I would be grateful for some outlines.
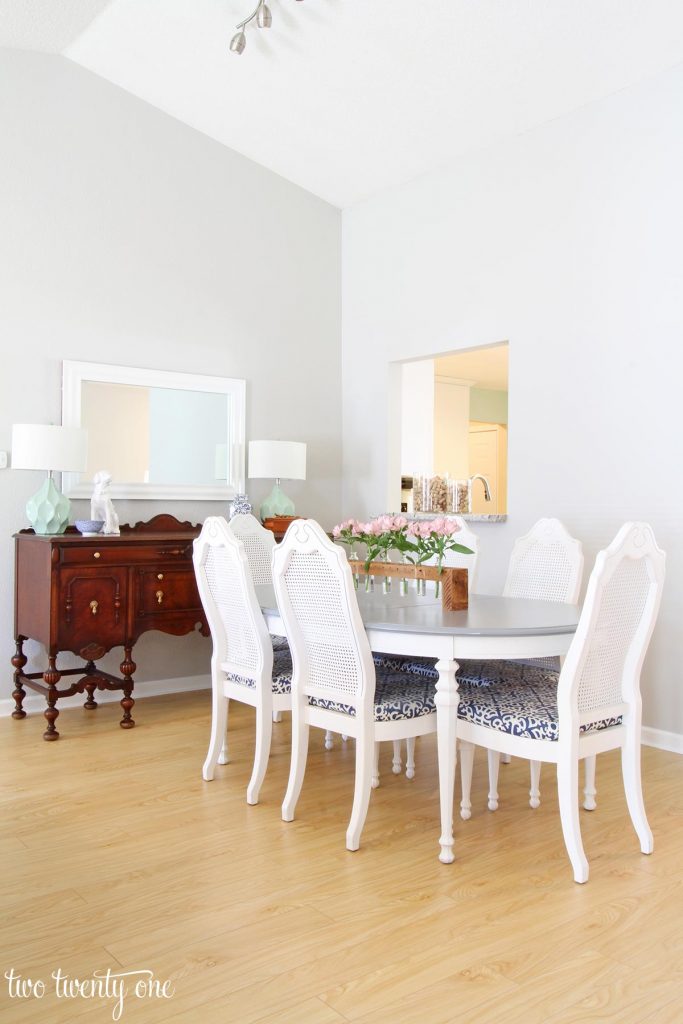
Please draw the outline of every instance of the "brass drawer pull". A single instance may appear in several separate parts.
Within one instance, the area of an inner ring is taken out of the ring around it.
[[[96,615],[98,610],[98,601],[96,600],[92,600],[89,605],[92,615]]]
[[[97,551],[93,553],[93,557],[96,559],[98,559],[101,557],[101,553],[98,551]]]
[[[164,574],[162,573],[158,573],[157,575],[157,579],[159,580],[163,580],[164,576]]]
[[[157,602],[160,606],[161,605],[163,598],[164,595],[162,590],[156,590],[156,596]]]

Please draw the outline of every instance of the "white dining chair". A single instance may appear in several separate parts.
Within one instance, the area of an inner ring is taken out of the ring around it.
[[[273,712],[291,709],[291,660],[288,648],[274,650],[256,594],[245,546],[223,517],[210,517],[205,520],[200,535],[194,542],[193,560],[199,593],[209,626],[213,645],[211,664],[212,692],[212,718],[209,748],[203,768],[203,776],[206,781],[213,780],[216,764],[228,764],[227,731],[229,700],[236,700],[255,708],[256,730],[254,764],[247,790],[247,803],[256,805],[267,766],[271,742]]]
[[[543,518],[536,522],[529,532],[515,541],[510,557],[503,595],[507,597],[554,601],[573,604],[578,602],[584,567],[584,559],[581,542],[571,536],[558,518]],[[478,678],[480,685],[485,686],[506,673],[523,674],[523,670],[503,663],[479,663],[465,662],[461,668],[461,679],[472,682]],[[466,820],[472,815],[470,797],[474,750],[464,742],[460,744],[460,761],[462,796],[460,816]],[[494,812],[498,807],[498,786],[500,755],[496,749],[488,750],[488,766],[489,780],[488,809]],[[536,809],[540,804],[540,762],[531,761],[529,805]],[[558,659],[535,659],[533,666],[557,671],[560,667]],[[588,778],[586,784],[589,789],[591,771],[594,777],[595,764],[592,760],[586,766]],[[509,761],[509,755],[504,755],[504,760]]]
[[[352,574],[344,550],[331,542],[319,525],[311,519],[292,523],[273,556],[273,581],[279,609],[289,641],[293,663],[292,688],[292,758],[288,785],[282,808],[283,821],[293,820],[305,773],[310,726],[354,736],[356,743],[354,800],[346,836],[346,849],[357,850],[367,813],[380,741],[425,734],[436,731],[436,716],[432,683],[391,671],[376,670],[359,610]]]
[[[243,543],[247,557],[254,585],[272,585],[272,552],[276,542],[273,532],[263,527],[259,520],[250,513],[240,513],[232,517],[228,522],[228,526],[232,533]],[[287,638],[271,635],[273,650],[288,649]],[[282,711],[273,711],[273,722],[279,722],[282,718]],[[219,763],[224,763],[219,757]]]
[[[254,585],[272,585],[272,553],[276,545],[275,537],[272,531],[267,529],[251,514],[237,514],[230,519],[228,525],[233,534],[241,540],[244,545]],[[274,651],[283,650],[289,651],[287,638],[271,635],[271,640]],[[326,732],[323,743],[326,749],[331,750],[334,745],[332,732]],[[282,718],[282,710],[273,710],[273,722],[279,722]],[[220,758],[218,763],[227,763]]]
[[[640,770],[641,714],[640,673],[660,604],[666,557],[656,544],[652,529],[647,523],[625,523],[609,547],[597,555],[577,629],[556,682],[555,673],[529,687],[503,680],[491,686],[462,686],[458,708],[458,735],[467,742],[498,751],[556,765],[562,831],[576,882],[586,882],[589,871],[581,839],[578,798],[578,761],[608,750],[620,749],[623,780],[629,813],[643,853],[652,853],[653,840],[644,809]]]

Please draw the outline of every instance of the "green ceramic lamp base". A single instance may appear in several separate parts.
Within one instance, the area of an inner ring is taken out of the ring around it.
[[[35,533],[44,535],[64,533],[69,520],[70,500],[58,491],[53,479],[50,475],[37,492],[28,501],[26,507],[26,513]]]
[[[293,516],[295,511],[294,503],[285,495],[281,488],[278,480],[275,484],[270,494],[260,506],[260,515],[262,521],[268,518],[279,516]]]

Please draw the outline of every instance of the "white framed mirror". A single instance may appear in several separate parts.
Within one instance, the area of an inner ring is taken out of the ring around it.
[[[63,361],[62,424],[88,429],[88,464],[83,474],[63,473],[62,491],[70,497],[89,497],[92,492],[92,477],[97,470],[107,469],[112,475],[111,497],[180,500],[229,500],[245,488],[246,381],[239,379],[87,362]]]

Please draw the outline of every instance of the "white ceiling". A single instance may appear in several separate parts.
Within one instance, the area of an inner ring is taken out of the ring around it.
[[[0,47],[34,50],[55,53],[60,53],[83,32],[88,25],[112,0],[24,0],[0,0]]]
[[[248,29],[248,47],[239,58],[227,50],[236,22],[252,11],[254,0],[59,0],[0,0],[0,44],[59,50],[78,63],[336,205],[346,206],[495,142],[498,138],[522,132],[683,61],[683,0],[420,0],[269,0],[274,20],[271,30]],[[79,36],[63,44],[81,18],[100,13]]]
[[[488,389],[508,391],[508,366],[509,348],[507,344],[478,348],[463,352],[458,352],[434,358],[434,370],[436,375],[471,381],[473,386]]]

